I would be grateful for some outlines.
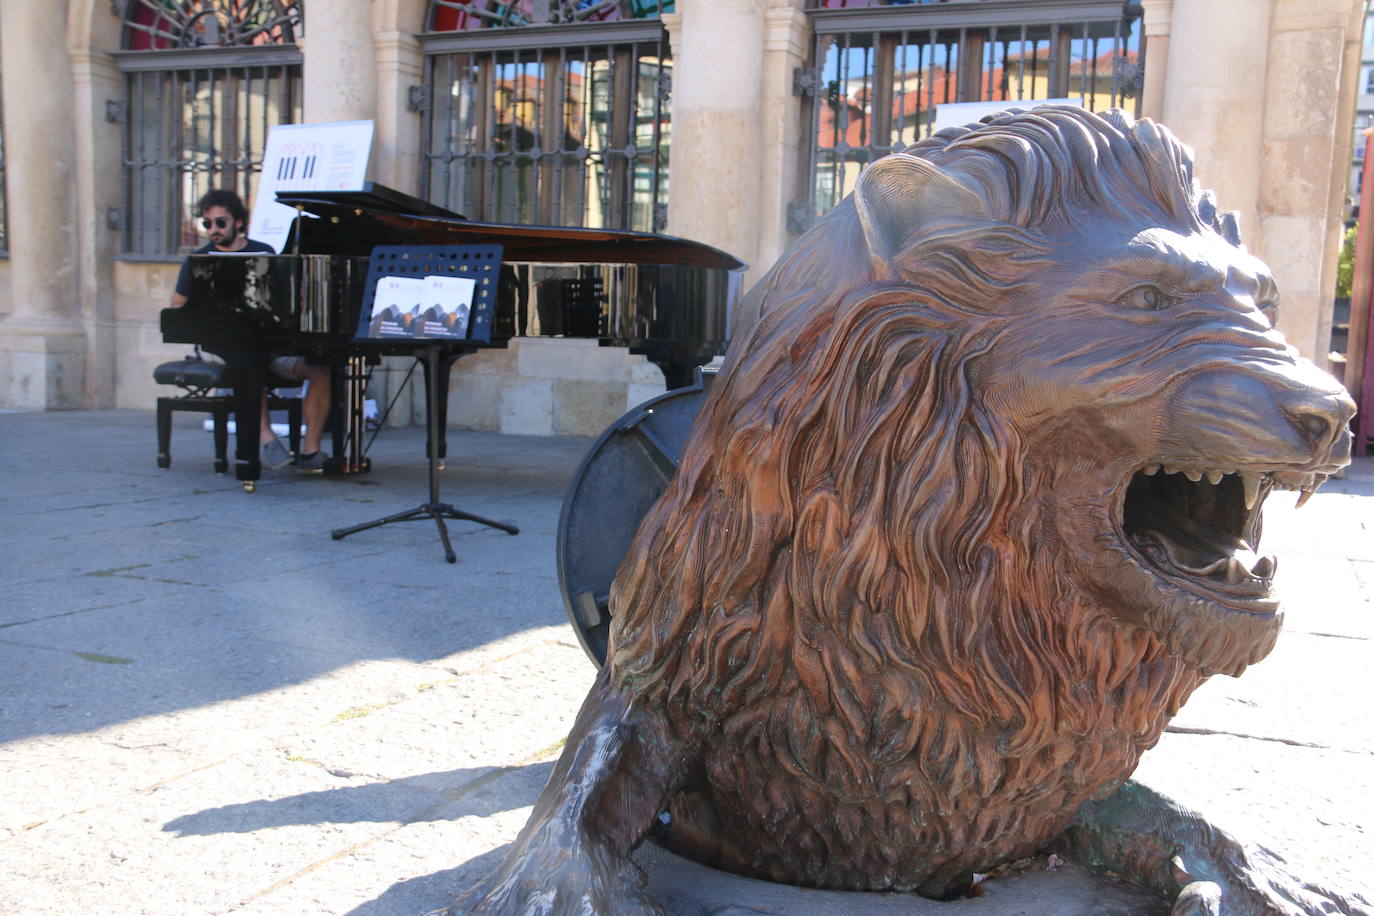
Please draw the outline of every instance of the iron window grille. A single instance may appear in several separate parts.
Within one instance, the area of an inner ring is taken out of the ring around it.
[[[251,203],[270,126],[301,120],[301,54],[295,43],[302,34],[302,0],[114,0],[123,21],[122,51],[115,55],[123,77],[123,98],[107,115],[122,124],[123,197],[119,220],[123,254],[148,258],[177,257],[195,248],[201,241],[191,208],[207,190],[227,187]]]
[[[1108,0],[809,0],[808,12],[815,34],[810,73],[798,74],[798,93],[803,95],[806,200],[792,208],[791,230],[798,233],[844,198],[867,163],[932,134],[939,105],[968,102],[1025,102],[1048,98],[1072,98],[1093,110],[1121,106],[1137,112],[1143,72],[1136,4]]]
[[[425,54],[425,89],[411,96],[423,113],[423,193],[428,200],[476,219],[514,223],[661,230],[666,221],[672,68],[666,35],[657,17],[673,5],[652,0],[527,0],[510,4],[432,0],[427,33],[420,36]]]

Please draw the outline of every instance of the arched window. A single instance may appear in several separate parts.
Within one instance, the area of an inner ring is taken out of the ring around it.
[[[674,0],[515,0],[509,3],[490,0],[433,0],[428,20],[429,31],[461,31],[485,28],[542,25],[576,24],[656,18],[662,13],[674,11]]]
[[[302,36],[302,0],[114,0],[122,19],[122,50],[116,54],[124,85],[122,102],[109,115],[123,124],[123,165],[122,252],[148,258],[180,256],[200,242],[191,210],[200,196],[212,188],[232,188],[250,204],[269,127],[299,121],[301,112],[301,53],[295,42]]]
[[[668,152],[670,133],[671,60],[660,14],[673,11],[673,0],[430,0],[426,33],[420,36],[426,59],[424,87],[417,87],[415,102],[424,112],[424,191],[429,200],[477,219],[520,223],[660,230],[666,223]]]

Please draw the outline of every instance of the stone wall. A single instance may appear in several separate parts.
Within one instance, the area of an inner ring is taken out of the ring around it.
[[[114,407],[151,410],[157,397],[168,394],[168,388],[153,383],[152,370],[160,363],[182,358],[191,351],[191,345],[163,343],[159,323],[160,310],[168,306],[179,270],[177,263],[126,261],[116,261],[114,265],[115,302],[114,367],[115,388]]]
[[[487,351],[463,357],[454,365],[448,416],[450,426],[534,435],[596,435],[630,408],[665,390],[662,373],[656,366],[620,347],[599,347],[594,340],[539,338],[511,339],[508,349]]]

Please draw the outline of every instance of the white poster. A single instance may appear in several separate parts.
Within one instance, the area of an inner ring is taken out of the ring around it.
[[[476,290],[476,281],[470,277],[426,276],[426,288],[425,309],[421,316],[422,325],[416,336],[466,338],[470,313]]]
[[[252,208],[249,236],[282,252],[293,220],[298,215],[295,209],[276,202],[275,197],[279,191],[360,190],[364,185],[375,123],[370,120],[346,122],[277,125],[270,128]]]
[[[960,127],[978,122],[984,117],[997,112],[1013,108],[1031,109],[1037,106],[1050,104],[1083,107],[1082,98],[1056,98],[1054,99],[1035,99],[992,101],[941,104],[936,106],[935,121],[933,127],[933,132],[949,127]]]
[[[383,276],[378,279],[374,298],[369,337],[415,337],[420,324],[420,314],[426,295],[426,283],[424,279],[393,276]]]

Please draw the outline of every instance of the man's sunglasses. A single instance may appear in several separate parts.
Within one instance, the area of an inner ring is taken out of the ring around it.
[[[219,217],[212,219],[201,219],[202,227],[208,230],[213,226],[220,229],[227,228],[230,224],[231,220],[227,217]]]

